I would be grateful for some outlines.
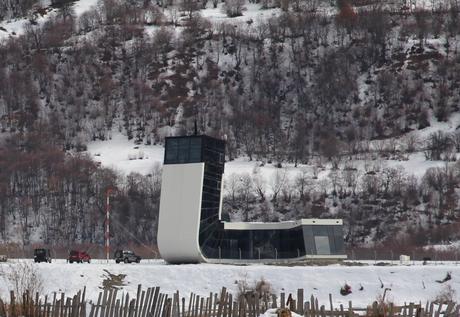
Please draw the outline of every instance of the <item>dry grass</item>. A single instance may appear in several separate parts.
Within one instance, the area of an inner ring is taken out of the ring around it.
[[[0,266],[0,276],[4,281],[5,283],[10,284],[10,289],[16,294],[32,294],[41,293],[43,290],[43,280],[37,268],[32,263],[24,262],[19,262],[17,263],[10,263],[5,266]],[[17,303],[22,303],[23,297],[17,298]]]
[[[257,294],[261,298],[267,297],[270,298],[273,293],[273,291],[271,283],[263,278],[263,277],[259,280],[251,283],[247,281],[247,276],[244,276],[243,279],[235,281],[238,287],[237,298],[244,298],[247,300],[254,298]]]
[[[441,304],[446,303],[455,302],[457,298],[457,295],[455,289],[454,290],[450,284],[446,285],[445,285],[436,297],[435,296],[434,302]]]

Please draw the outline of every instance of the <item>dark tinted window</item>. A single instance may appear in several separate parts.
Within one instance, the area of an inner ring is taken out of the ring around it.
[[[190,139],[190,150],[189,154],[190,156],[189,158],[191,162],[197,162],[201,161],[201,138],[194,138]]]
[[[177,161],[178,151],[179,146],[178,143],[179,140],[174,138],[175,139],[167,139],[165,149],[165,163],[171,162],[175,162]]]
[[[183,138],[178,140],[178,146],[179,144],[177,158],[177,163],[185,163],[189,162],[190,143],[190,139],[188,138]]]
[[[344,254],[345,252],[343,234],[343,227],[341,226],[334,226],[333,230],[334,230],[335,251],[338,254]]]
[[[198,136],[196,137],[181,137],[167,138],[165,144],[165,164],[195,163],[201,162],[202,156],[201,157],[202,149],[202,137]]]

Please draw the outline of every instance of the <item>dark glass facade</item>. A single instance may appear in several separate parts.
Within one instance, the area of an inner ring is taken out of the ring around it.
[[[305,255],[305,248],[303,235],[301,226],[292,229],[254,230],[225,230],[224,238],[221,243],[221,248],[222,258],[239,259],[275,259],[296,258]]]
[[[342,225],[301,225],[288,229],[228,229],[224,230],[224,225],[219,216],[219,210],[221,199],[222,177],[224,172],[225,154],[225,142],[208,136],[166,137],[165,146],[165,164],[205,163],[202,195],[199,238],[199,244],[203,255],[210,259],[241,259],[246,260],[269,259],[289,259],[312,255],[343,255],[344,252]]]

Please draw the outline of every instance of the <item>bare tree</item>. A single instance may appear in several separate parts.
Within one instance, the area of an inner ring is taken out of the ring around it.
[[[358,181],[359,177],[358,170],[355,168],[351,166],[346,166],[343,171],[343,174],[344,180],[346,184],[351,189],[354,196],[356,194],[356,190],[358,186]]]
[[[341,143],[333,132],[331,133],[326,133],[321,137],[320,148],[320,153],[324,156],[330,161],[332,162],[334,170],[335,169],[337,169],[340,161],[341,159]]]
[[[198,1],[196,0],[181,0],[181,6],[180,4],[181,10],[185,11],[188,16],[189,19],[192,19],[194,12],[198,10],[199,8]]]
[[[95,30],[101,23],[102,25],[102,18],[100,15],[98,10],[92,10],[84,12],[79,18],[78,21],[78,28],[80,32],[89,32]]]
[[[445,206],[448,191],[452,188],[457,184],[456,176],[453,170],[447,166],[444,168],[431,168],[427,170],[423,178],[423,182],[430,188],[435,190],[437,192],[438,202],[437,206],[441,214]]]
[[[162,56],[160,57],[164,65],[166,65],[168,58],[167,54],[173,49],[172,42],[174,38],[174,32],[169,28],[165,27],[161,27],[160,29],[155,32],[154,37],[153,43],[154,53],[156,57]]]
[[[240,176],[234,173],[233,173],[225,179],[224,183],[224,187],[225,193],[227,197],[230,197],[232,206],[236,206],[237,196],[238,195]]]
[[[429,31],[429,25],[428,20],[430,17],[430,12],[423,9],[417,9],[414,14],[417,28],[417,34],[419,41],[419,46],[422,48]]]
[[[32,24],[33,23],[27,23],[25,26],[25,33],[30,42],[33,46],[32,47],[37,50],[41,49],[44,36],[44,31],[41,26],[37,26]]]
[[[243,0],[225,0],[224,10],[228,17],[234,17],[241,16],[244,7],[245,1]]]
[[[336,196],[337,196],[339,190],[342,191],[341,180],[342,182],[342,176],[339,170],[335,169],[336,170],[331,170],[328,175],[328,177],[330,180],[332,185],[333,195]]]
[[[379,193],[379,189],[381,188],[380,184],[380,180],[378,176],[375,174],[371,174],[367,173],[369,174],[364,175],[361,180],[362,184],[362,188],[365,192],[366,194],[375,195]]]
[[[301,168],[300,170],[295,177],[294,182],[295,187],[298,193],[300,200],[304,201],[306,195],[309,188],[309,183],[308,170],[305,168]]]
[[[443,154],[449,152],[452,146],[452,141],[450,136],[441,131],[430,133],[426,142],[426,146],[425,155],[427,159],[434,160],[440,160],[443,158]]]
[[[451,134],[451,139],[457,153],[460,152],[460,130],[457,130]]]
[[[262,174],[260,168],[256,166],[253,170],[252,173],[252,177],[255,191],[259,197],[260,202],[264,202],[265,200],[266,182],[265,178]]]
[[[403,138],[404,148],[406,152],[411,153],[415,152],[419,147],[420,143],[419,141],[419,137],[416,134],[410,133]]]
[[[336,18],[338,24],[346,29],[347,33],[351,37],[352,30],[356,25],[358,18],[358,17],[356,13],[348,0],[338,0],[338,5],[339,11]]]
[[[276,169],[275,173],[272,176],[270,182],[270,188],[272,191],[272,201],[275,202],[277,201],[277,198],[279,194],[283,189],[286,183],[287,179],[287,170],[283,168],[279,169]]]
[[[244,220],[249,222],[249,211],[251,210],[250,205],[253,199],[253,183],[250,175],[246,173],[241,175],[239,181],[238,192],[239,196],[242,201],[243,205]]]

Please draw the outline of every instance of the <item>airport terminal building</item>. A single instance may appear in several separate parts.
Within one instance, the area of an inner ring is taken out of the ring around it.
[[[189,263],[212,262],[224,263],[279,262],[293,262],[308,259],[345,259],[342,219],[304,219],[293,221],[271,223],[251,222],[226,222],[221,220],[223,179],[225,159],[225,141],[202,135],[198,136],[168,137],[165,141],[165,154],[162,181],[158,235],[158,245],[161,256],[169,263]]]

